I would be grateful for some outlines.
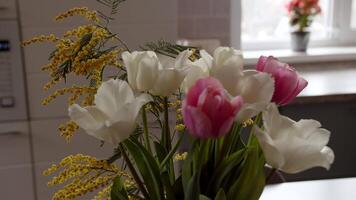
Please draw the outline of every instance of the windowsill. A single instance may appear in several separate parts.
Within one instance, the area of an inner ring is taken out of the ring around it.
[[[296,63],[309,63],[322,62],[343,61],[347,61],[356,60],[356,47],[325,47],[321,48],[310,48],[306,53],[300,52],[294,52],[288,49],[276,50],[270,50],[248,51],[243,51],[244,60],[246,65],[254,65],[257,63],[258,59],[261,55],[268,56],[272,55],[277,58],[284,62],[293,64]]]

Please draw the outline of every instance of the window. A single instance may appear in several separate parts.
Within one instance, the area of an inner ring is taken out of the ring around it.
[[[241,0],[237,9],[232,8],[232,12],[238,12],[242,13],[237,23],[240,25],[241,30],[239,30],[239,41],[241,41],[241,48],[246,50],[289,48],[289,44],[291,28],[289,24],[289,20],[287,13],[286,4],[291,0]],[[328,46],[356,44],[356,0],[319,0],[322,10],[322,14],[315,17],[310,30],[312,32],[311,37],[311,46]],[[234,18],[232,18],[232,30],[234,27]],[[232,41],[238,41],[233,39],[234,35],[232,37]]]
[[[353,0],[352,7],[352,9],[351,14],[352,12],[351,19],[351,28],[354,30],[356,30],[356,0]]]

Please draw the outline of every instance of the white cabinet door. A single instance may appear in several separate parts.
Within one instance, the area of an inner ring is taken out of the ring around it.
[[[31,162],[31,156],[28,127],[28,122],[18,122],[16,123],[0,123],[0,192],[0,200],[12,200],[23,199],[34,200],[34,182],[32,177]]]

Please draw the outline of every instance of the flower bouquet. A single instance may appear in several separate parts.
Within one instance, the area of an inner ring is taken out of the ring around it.
[[[93,199],[126,200],[130,199],[173,200],[203,200],[258,199],[271,174],[278,170],[288,173],[296,173],[318,166],[328,169],[334,160],[334,153],[327,145],[330,135],[329,131],[321,128],[321,124],[314,120],[301,120],[296,122],[278,113],[278,107],[288,104],[307,86],[307,82],[291,67],[273,57],[261,57],[253,70],[244,70],[241,52],[229,47],[218,47],[212,56],[202,49],[177,45],[161,41],[144,46],[140,51],[133,51],[114,33],[110,32],[108,25],[112,17],[84,8],[74,8],[56,17],[58,21],[74,15],[81,15],[88,19],[89,23],[64,33],[62,37],[53,35],[36,37],[23,43],[27,45],[39,41],[50,41],[55,43],[55,49],[50,55],[49,64],[42,68],[50,73],[51,81],[44,86],[47,91],[54,85],[73,76],[87,78],[88,85],[73,85],[56,91],[45,99],[42,103],[47,104],[60,95],[69,94],[69,116],[71,121],[59,127],[61,133],[69,142],[78,128],[84,129],[86,133],[100,140],[102,146],[109,142],[116,147],[111,155],[106,158],[98,158],[88,155],[70,155],[44,172],[45,176],[55,174],[47,185],[64,185],[54,194],[53,199],[72,199],[97,191]],[[265,166],[271,166],[270,175],[265,176]],[[108,77],[103,75],[108,68],[112,68]],[[242,132],[248,133],[248,139],[242,137]],[[183,149],[183,143],[189,143],[189,148]],[[102,1],[108,4],[112,1]]]
[[[295,30],[292,34],[292,49],[296,51],[306,51],[309,42],[310,34],[306,29],[311,25],[315,16],[321,13],[321,8],[319,4],[319,0],[291,0],[287,5],[287,10],[290,18],[290,22],[291,26],[295,28]]]

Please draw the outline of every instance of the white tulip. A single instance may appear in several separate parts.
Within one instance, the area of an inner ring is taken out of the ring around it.
[[[127,70],[128,81],[132,88],[139,91],[148,91],[155,95],[168,96],[172,94],[179,88],[187,73],[190,66],[188,62],[189,58],[192,54],[192,51],[188,50],[185,50],[178,55],[176,59],[166,56],[159,54],[158,53],[158,57],[155,52],[149,51],[144,51],[138,52],[136,51],[131,53],[127,52],[123,52],[122,57]]]
[[[190,87],[194,85],[197,80],[203,78],[208,77],[210,74],[210,70],[212,66],[213,59],[205,50],[201,50],[200,52],[201,58],[193,62],[188,59],[187,58],[184,62],[189,68],[188,74],[186,76],[181,86],[182,90],[186,93],[187,93]]]
[[[90,135],[104,141],[116,144],[125,140],[131,135],[136,127],[136,120],[140,110],[143,105],[152,100],[148,94],[141,94],[136,97],[126,81],[112,79],[103,83],[102,83],[95,96],[95,106],[90,106],[83,108],[76,104],[69,107],[69,117]]]
[[[271,104],[263,114],[264,130],[262,130],[255,126],[254,129],[255,134],[258,139],[264,153],[267,163],[273,167],[287,173],[296,173],[315,167],[322,167],[329,169],[334,160],[334,152],[327,145],[331,133],[328,130],[321,128],[321,124],[315,120],[301,120],[297,122],[279,114],[277,106],[275,104]]]
[[[236,82],[242,74],[243,66],[243,60],[241,52],[233,48],[227,47],[218,47],[214,52],[214,56],[209,55],[204,49],[200,51],[201,58],[193,62],[185,61],[190,64],[190,69],[188,74],[183,83],[182,88],[186,93],[193,84],[199,79],[206,77],[211,76],[219,80],[222,84],[228,91],[235,89]]]
[[[153,88],[149,91],[153,94],[163,96],[168,96],[174,93],[181,86],[182,82],[186,76],[190,65],[186,62],[193,53],[191,50],[185,50],[178,55],[175,59],[170,57],[158,54],[158,56],[160,63],[156,81]]]
[[[153,51],[135,51],[131,53],[127,52],[122,52],[122,58],[125,66],[127,70],[128,82],[134,90],[143,91],[147,91],[151,90],[154,86],[157,80],[158,71],[160,66],[159,59]]]
[[[231,91],[228,92],[234,96],[241,96],[244,101],[243,105],[237,116],[237,121],[242,122],[257,115],[257,114],[266,109],[266,107],[270,104],[274,91],[274,80],[270,74],[254,71],[256,70],[244,70],[242,76],[236,81],[235,88]]]
[[[219,80],[227,91],[231,91],[235,89],[236,85],[236,83],[240,78],[243,74],[243,58],[241,52],[233,48],[227,47],[218,47],[214,52],[214,56],[213,62],[210,73],[211,75]]]

